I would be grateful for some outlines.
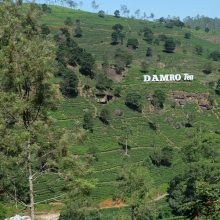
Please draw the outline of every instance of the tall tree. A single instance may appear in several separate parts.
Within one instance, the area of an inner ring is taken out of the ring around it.
[[[148,170],[144,167],[135,165],[137,166],[132,165],[132,166],[127,165],[123,167],[123,169],[119,175],[119,181],[118,183],[120,191],[121,197],[124,198],[126,203],[129,204],[130,208],[130,216],[132,220],[139,220],[158,219],[157,216],[158,214],[156,209],[152,201],[150,201],[149,196],[149,192],[152,185],[152,180]]]
[[[39,26],[35,20],[40,13],[35,5],[31,5],[26,10],[10,1],[7,1],[0,6],[0,25],[1,29],[0,42],[0,79],[0,113],[1,129],[0,127],[1,139],[0,144],[1,152],[0,157],[5,161],[4,166],[6,170],[14,167],[18,174],[11,172],[2,173],[3,177],[1,180],[1,188],[8,190],[10,195],[11,186],[18,187],[19,199],[16,195],[16,200],[22,204],[30,208],[31,214],[31,218],[34,219],[34,181],[38,174],[53,166],[50,161],[51,158],[55,162],[59,155],[64,153],[63,148],[58,148],[59,142],[58,137],[58,133],[53,129],[52,124],[47,114],[49,110],[55,106],[57,91],[52,82],[53,78],[55,56],[52,43],[42,38]]]

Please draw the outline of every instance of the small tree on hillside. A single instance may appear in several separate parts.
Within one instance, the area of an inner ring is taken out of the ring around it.
[[[165,41],[164,47],[164,51],[168,53],[173,53],[176,47],[176,44],[173,38],[167,38]]]
[[[125,100],[125,104],[130,108],[137,111],[141,112],[142,110],[141,97],[138,93],[132,92],[133,93],[128,93]]]
[[[67,17],[64,22],[65,25],[69,26],[73,25],[73,22],[71,18],[69,17]]]
[[[198,55],[202,55],[203,53],[203,47],[198,45],[196,46],[195,47],[195,53]]]
[[[93,117],[91,113],[90,112],[86,112],[84,115],[83,120],[83,128],[86,130],[90,130],[88,131],[93,132]]]
[[[103,108],[100,113],[99,118],[104,124],[109,124],[109,121],[111,117],[110,112],[107,108]]]
[[[75,37],[80,38],[82,37],[82,32],[80,20],[76,20],[76,24],[75,33]]]
[[[119,10],[115,10],[114,15],[116,18],[120,18],[120,11]]]
[[[141,64],[141,72],[145,73],[148,72],[149,65],[146,61],[142,61]]]
[[[70,70],[66,69],[65,69],[63,74],[64,78],[64,79],[61,85],[61,90],[63,94],[64,95],[68,97],[76,97],[78,94],[78,83],[79,81],[77,75]]]
[[[149,57],[151,57],[153,53],[152,50],[152,48],[148,47],[146,52],[146,56]]]
[[[110,43],[114,45],[119,43],[123,44],[123,41],[125,37],[125,34],[122,32],[124,27],[120,24],[117,24],[112,27],[112,28],[114,31],[111,36],[112,38],[112,43]]]
[[[105,12],[102,10],[101,9],[98,13],[98,16],[102,18],[106,17],[105,16]]]
[[[145,28],[144,28],[143,32],[144,30],[144,40],[145,40],[150,44],[152,44],[154,36],[153,37],[153,33],[151,29],[147,27]]]
[[[45,13],[51,13],[52,11],[50,7],[49,8],[47,4],[42,4],[42,11]]]
[[[216,88],[216,92],[219,96],[220,94],[220,78],[217,82]]]
[[[41,27],[41,33],[43,36],[44,37],[45,37],[50,34],[50,30],[48,26],[46,24],[42,24]]]
[[[139,45],[139,43],[137,39],[135,38],[132,38],[128,39],[127,43],[127,47],[134,49],[137,49]]]
[[[184,38],[189,39],[191,38],[192,34],[191,32],[188,32],[184,34]]]
[[[164,107],[164,103],[166,99],[166,97],[165,93],[161,90],[155,90],[154,94],[153,95],[152,104],[156,107],[162,108]]]
[[[83,53],[81,55],[79,63],[81,67],[80,68],[80,72],[85,75],[91,77],[89,78],[94,78],[95,74],[94,72],[95,64],[95,60],[93,56],[89,53],[85,51],[83,51]]]
[[[212,65],[209,61],[208,63],[205,63],[203,68],[203,72],[206,74],[208,74],[212,73],[213,69]]]

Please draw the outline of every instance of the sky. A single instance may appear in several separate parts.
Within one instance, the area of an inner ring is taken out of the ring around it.
[[[208,16],[213,18],[216,17],[220,18],[220,0],[96,0],[96,2],[99,6],[99,10],[103,10],[111,14],[117,9],[120,9],[121,5],[126,4],[132,15],[138,9],[140,9],[142,15],[145,11],[149,15],[154,12],[156,18],[171,16],[177,16],[182,19],[187,16],[191,16],[195,17],[197,15],[203,15]],[[81,8],[83,10],[94,12],[91,6],[92,0],[82,0],[83,4]],[[81,0],[77,0],[78,3]]]

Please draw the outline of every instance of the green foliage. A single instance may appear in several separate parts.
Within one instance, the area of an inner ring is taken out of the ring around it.
[[[109,124],[110,118],[111,120],[111,115],[109,109],[105,108],[103,108],[100,113],[99,116],[100,120],[105,124]]]
[[[167,166],[167,167],[171,166],[172,162],[173,154],[173,149],[170,147],[163,147],[165,148],[160,149],[162,148],[156,148],[153,153],[150,157],[151,160],[154,165],[159,167],[160,166]]]
[[[106,17],[105,16],[105,12],[102,10],[101,9],[98,13],[98,16],[102,18]]]
[[[50,30],[48,26],[46,24],[42,24],[44,25],[41,25],[41,34],[44,36],[46,36],[50,34]]]
[[[108,79],[103,73],[99,74],[98,74],[96,78],[96,88],[102,90],[110,89],[112,88],[112,84],[113,84],[112,80]]]
[[[120,61],[122,62],[124,66],[129,66],[132,62],[133,58],[131,53],[129,51],[119,48],[115,51],[115,59],[116,61]]]
[[[120,192],[121,195],[130,206],[130,215],[131,219],[136,219],[140,220],[151,219],[152,215],[152,219],[156,218],[156,209],[153,204],[154,203],[149,204],[149,192],[151,187],[152,181],[149,172],[146,168],[139,166],[125,166],[119,175],[118,179]]]
[[[141,96],[137,93],[133,92],[131,93],[131,92],[126,95],[125,104],[130,108],[137,111],[141,112],[142,111]]]
[[[42,4],[42,11],[45,13],[51,13],[52,11],[52,10],[50,7],[49,8],[47,4]]]
[[[210,53],[209,58],[215,61],[220,61],[220,52],[218,51],[212,51],[214,52]]]
[[[54,124],[48,114],[58,103],[57,97],[59,94],[53,83],[55,70],[54,69],[55,57],[54,44],[46,38],[42,38],[39,24],[36,22],[40,13],[38,8],[29,4],[25,10],[21,7],[7,1],[0,6],[0,26],[3,33],[7,31],[8,35],[7,42],[4,42],[5,46],[0,45],[0,65],[1,69],[0,94],[0,120],[1,124],[0,129],[1,136],[0,145],[0,157],[2,161],[6,161],[2,165],[0,182],[1,194],[6,191],[10,194],[14,195],[15,188],[17,191],[17,199],[25,204],[29,204],[33,213],[34,202],[32,199],[33,193],[32,188],[34,180],[33,173],[37,175],[42,172],[48,171],[49,166],[51,170],[59,163],[59,159],[65,156],[65,143],[60,144],[62,134],[56,130]]]
[[[6,217],[6,210],[2,204],[0,202],[0,219],[5,219]]]
[[[208,179],[207,176],[216,175],[218,173],[213,174],[213,170],[211,174],[206,164],[202,166],[195,166],[188,169],[183,175],[179,175],[172,180],[168,189],[169,197],[168,201],[173,210],[177,213],[175,214],[183,215],[190,219],[194,219],[204,217],[214,219],[218,219],[219,215],[219,197],[220,199],[219,191],[217,186],[213,184],[212,180]]]
[[[68,69],[65,69],[63,73],[64,79],[61,85],[61,90],[63,95],[69,97],[76,97],[78,94],[78,83],[79,81],[77,75],[75,73]]]
[[[76,21],[75,35],[74,36],[78,38],[81,38],[82,36],[82,32],[80,20],[76,20]]]
[[[170,28],[172,28],[176,26],[177,27],[183,28],[185,24],[177,18],[178,19],[166,19],[165,22],[165,27]]]
[[[173,53],[176,47],[176,44],[173,38],[170,37],[166,39],[164,45],[164,51],[168,53]]]
[[[122,88],[119,86],[117,86],[114,90],[113,94],[115,95],[113,96],[120,97],[121,95]]]
[[[191,32],[187,32],[184,34],[184,38],[189,39],[192,37],[192,33]]]
[[[112,27],[112,28],[114,31],[111,36],[112,37],[112,41],[111,44],[114,45],[119,44],[119,43],[123,44],[123,41],[125,37],[125,34],[122,32],[124,28],[121,24],[117,24]]]
[[[147,73],[149,68],[149,64],[145,61],[142,61],[141,64],[141,72],[146,73]]]
[[[198,45],[196,45],[195,48],[195,53],[198,55],[202,55],[203,53],[203,47]]]
[[[137,49],[139,45],[139,43],[137,39],[135,38],[130,38],[132,39],[128,39],[127,43],[127,47],[134,49]]]
[[[67,17],[64,22],[65,25],[69,26],[73,25],[73,21],[72,21],[71,17]]]
[[[148,47],[146,52],[146,56],[149,57],[153,56],[152,55],[152,48]]]
[[[94,78],[95,74],[94,72],[95,64],[95,60],[93,56],[89,53],[85,51],[83,51],[83,53],[81,55],[79,63],[81,67],[80,68],[80,72],[85,75],[91,77],[89,78]]]
[[[152,30],[150,28],[146,27],[147,28],[144,28],[143,32],[144,30],[144,40],[145,40],[150,44],[152,44],[154,36]]]
[[[205,63],[203,68],[203,72],[206,74],[208,74],[212,73],[213,69],[212,65],[209,61],[208,63]]]
[[[120,11],[119,10],[115,10],[114,15],[116,18],[120,18]]]
[[[165,93],[161,90],[155,90],[153,96],[152,103],[155,107],[162,108],[164,107],[164,102],[165,104],[166,97]]]
[[[90,130],[88,131],[93,132],[93,128],[94,124],[93,121],[93,117],[91,113],[90,112],[86,112],[84,115],[83,120],[83,128],[86,130]]]
[[[66,186],[68,193],[65,199],[66,200],[66,204],[61,212],[60,219],[66,220],[70,219],[79,220],[88,219],[90,215],[94,216],[94,215],[98,217],[99,214],[96,210],[89,212],[88,207],[92,206],[91,205],[91,194],[95,186],[95,182],[91,178],[91,170],[88,169],[88,162],[85,158],[84,161],[79,161],[76,156],[70,156],[64,159],[63,158],[60,168],[64,172],[67,179],[69,180]],[[98,219],[100,218],[93,218]]]
[[[219,96],[220,94],[220,78],[217,82],[216,88],[216,92]]]

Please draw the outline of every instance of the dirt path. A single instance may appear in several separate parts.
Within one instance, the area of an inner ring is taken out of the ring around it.
[[[43,214],[44,213],[40,214],[36,214],[36,220],[58,220],[60,215],[60,213],[47,213]]]

